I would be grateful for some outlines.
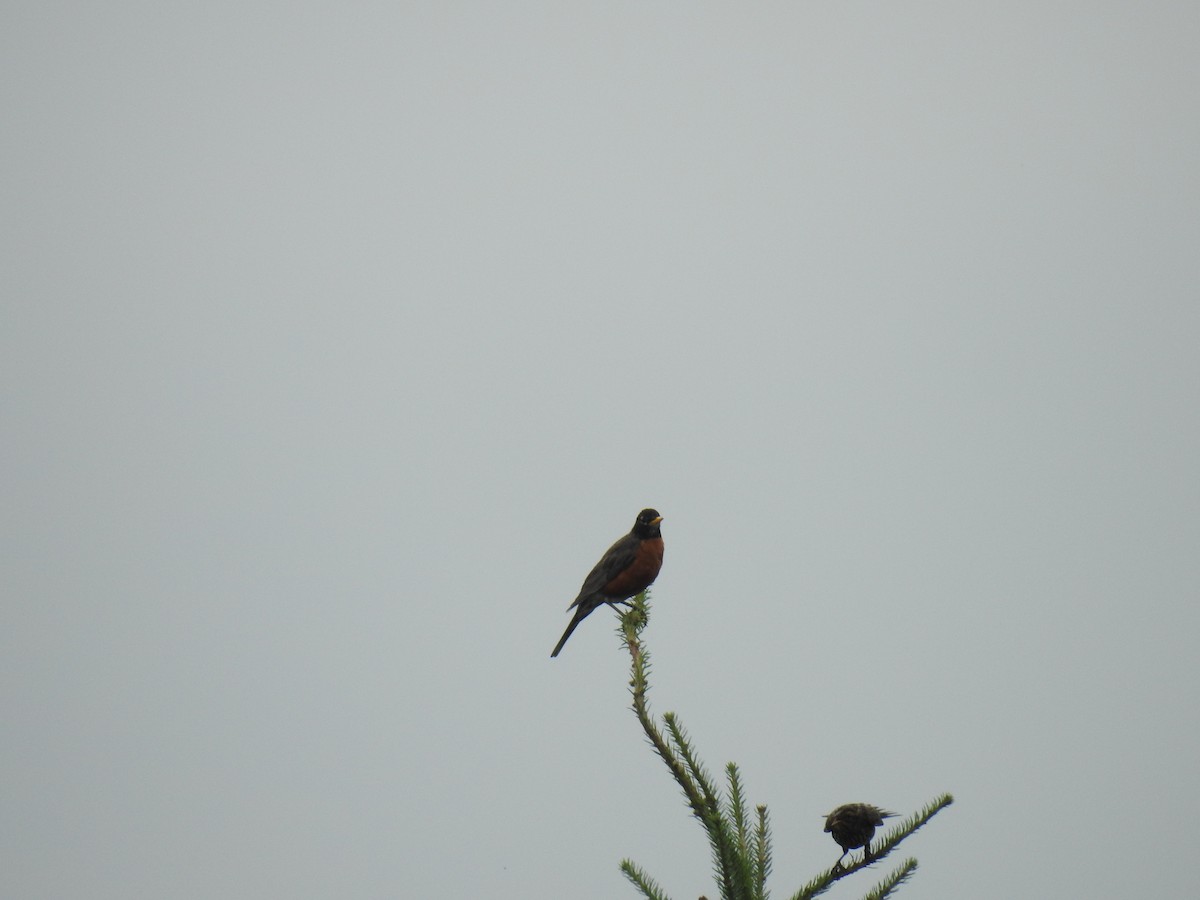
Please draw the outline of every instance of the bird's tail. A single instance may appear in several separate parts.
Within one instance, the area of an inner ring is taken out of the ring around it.
[[[551,658],[557,657],[557,656],[577,626],[595,607],[595,605],[580,604],[576,610],[574,615],[552,653]]]

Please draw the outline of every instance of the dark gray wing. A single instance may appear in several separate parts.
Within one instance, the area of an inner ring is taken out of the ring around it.
[[[578,595],[568,609],[576,606],[594,596],[619,573],[634,563],[641,540],[632,534],[626,534],[612,545],[585,579]]]

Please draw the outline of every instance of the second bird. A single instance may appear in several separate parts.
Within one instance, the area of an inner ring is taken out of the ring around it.
[[[840,868],[842,860],[851,849],[864,847],[864,861],[869,863],[874,859],[871,843],[876,827],[883,825],[886,818],[898,815],[866,803],[850,803],[838,807],[828,814],[824,831],[830,834],[844,852],[835,864],[834,868]]]
[[[639,513],[630,532],[613,544],[586,578],[578,595],[568,609],[576,608],[576,612],[550,656],[556,657],[578,624],[600,605],[625,602],[651,585],[661,570],[664,547],[660,529],[662,518],[656,510],[648,508]]]

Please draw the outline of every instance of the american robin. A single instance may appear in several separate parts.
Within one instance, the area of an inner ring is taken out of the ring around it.
[[[652,584],[661,569],[664,547],[659,525],[663,519],[655,509],[643,509],[638,515],[630,532],[614,543],[587,576],[577,597],[567,609],[576,608],[576,612],[550,656],[556,657],[578,624],[600,605],[623,603]]]
[[[839,868],[842,860],[851,849],[863,847],[865,861],[870,862],[873,858],[870,843],[874,835],[876,826],[882,826],[885,818],[898,815],[869,804],[859,803],[841,805],[827,815],[824,832],[831,832],[834,840],[842,847],[843,852],[833,868]]]

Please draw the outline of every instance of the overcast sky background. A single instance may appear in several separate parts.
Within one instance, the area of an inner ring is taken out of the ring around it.
[[[632,856],[677,900],[715,894],[704,836],[628,710],[627,665],[606,609],[585,621],[557,660],[548,658],[583,576],[644,505],[661,510],[667,551],[649,628],[655,711],[677,710],[712,770],[737,760],[752,801],[769,804],[775,831],[774,897],[785,898],[838,856],[820,817],[837,803],[865,800],[908,813],[948,790],[958,802],[902,847],[922,864],[902,897],[1191,897],[1199,786],[1196,640],[1200,621],[1200,7],[1195,3],[251,3],[7,3],[0,18],[3,444],[3,626],[0,630],[0,893],[11,898],[615,898],[636,896],[616,866]],[[829,895],[858,898],[891,867],[880,865]]]

